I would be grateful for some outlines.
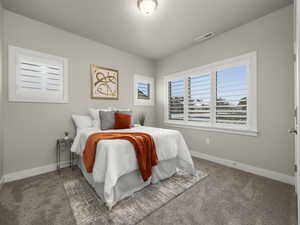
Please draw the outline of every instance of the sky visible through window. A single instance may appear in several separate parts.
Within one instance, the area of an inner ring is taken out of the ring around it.
[[[218,71],[217,74],[217,101],[219,97],[220,98],[221,98],[231,105],[236,105],[240,103],[240,100],[247,98],[247,73],[248,67],[244,65],[244,66],[235,67],[223,70]]]
[[[182,80],[174,80],[176,81],[171,81],[171,88],[172,86],[171,93],[171,97],[182,97],[184,94],[184,81]]]
[[[149,98],[150,96],[150,84],[148,83],[139,82],[138,85],[138,98],[143,98],[141,99]]]
[[[217,97],[225,97],[226,100],[233,104],[242,98],[247,97],[247,66],[238,66],[240,67],[235,67],[223,70],[217,71]],[[170,83],[172,88],[171,93],[171,97],[180,97],[184,96],[184,84],[183,80],[175,80]],[[192,79],[191,85],[191,89],[200,84],[197,82],[206,79],[208,75],[199,76]],[[201,86],[203,89],[210,88],[210,81],[202,82]],[[191,92],[191,98],[198,99],[202,97],[201,94],[195,92],[195,93]],[[204,100],[206,99],[201,99]]]

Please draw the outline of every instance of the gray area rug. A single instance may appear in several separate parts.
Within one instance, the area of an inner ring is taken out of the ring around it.
[[[183,171],[179,171],[176,175],[157,184],[150,185],[140,191],[135,193],[132,197],[127,198],[121,201],[109,211],[102,200],[98,196],[84,178],[79,178],[66,181],[64,184],[65,189],[70,201],[74,216],[78,225],[94,225],[98,224],[109,225],[132,225],[136,224],[155,211],[160,208],[173,199],[183,193],[191,187],[207,176],[207,174],[197,170],[196,172],[196,176],[192,176],[184,173]]]

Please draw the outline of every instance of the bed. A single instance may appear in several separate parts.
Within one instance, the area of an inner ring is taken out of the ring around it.
[[[72,146],[71,151],[79,155],[79,166],[84,176],[99,196],[106,204],[109,210],[119,201],[131,195],[152,183],[156,183],[161,180],[166,179],[174,175],[179,168],[191,174],[195,173],[192,159],[189,151],[183,137],[179,131],[143,126],[137,126],[129,129],[115,130],[107,130],[103,131],[93,127],[78,130]],[[159,164],[152,169],[152,176],[144,183],[139,170],[134,148],[132,144],[126,140],[106,140],[100,141],[97,145],[96,156],[93,171],[92,173],[87,173],[82,158],[84,148],[89,135],[93,134],[99,132],[142,132],[150,134],[153,138],[155,143]]]

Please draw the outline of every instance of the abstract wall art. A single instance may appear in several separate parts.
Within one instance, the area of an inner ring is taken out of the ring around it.
[[[96,99],[118,99],[119,95],[119,76],[119,72],[118,70],[102,67],[95,65],[92,64],[91,67],[91,98]]]

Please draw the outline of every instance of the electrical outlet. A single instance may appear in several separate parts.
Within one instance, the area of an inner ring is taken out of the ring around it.
[[[206,144],[208,144],[209,146],[210,142],[210,138],[208,136],[205,140]]]

